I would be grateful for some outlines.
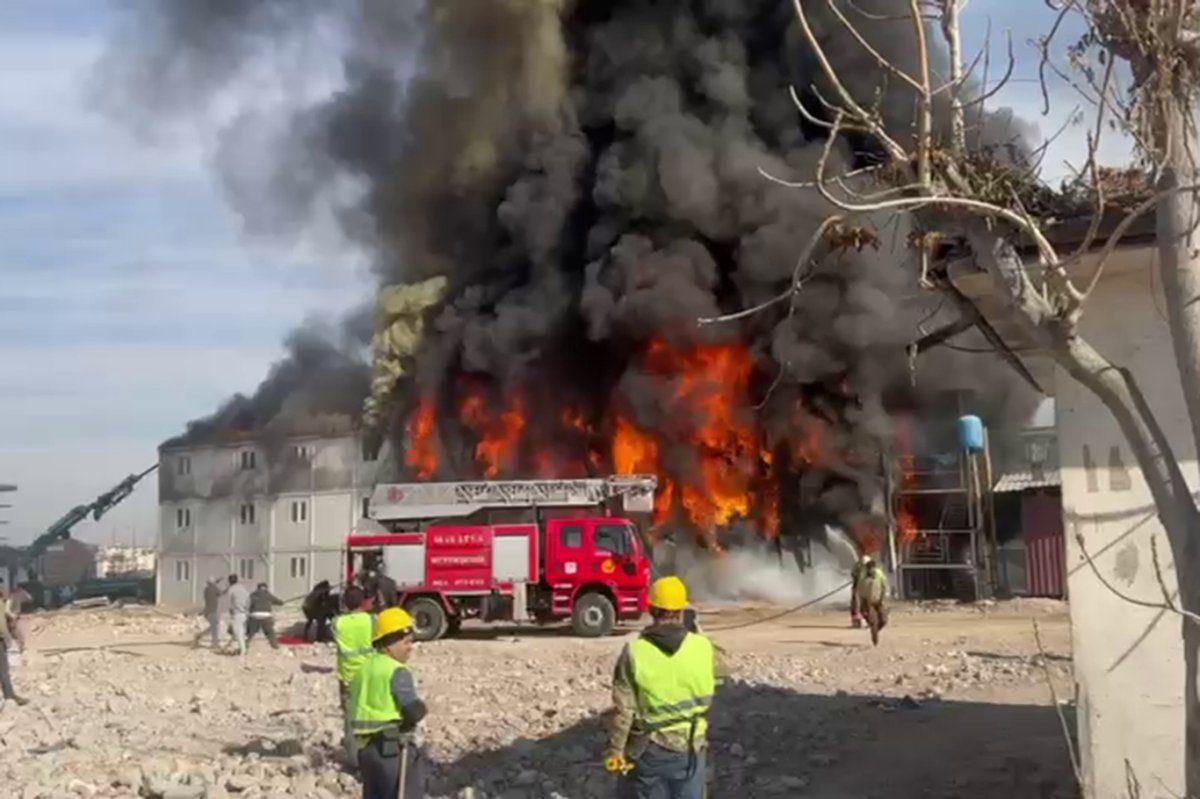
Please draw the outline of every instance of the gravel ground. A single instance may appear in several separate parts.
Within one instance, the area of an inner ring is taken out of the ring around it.
[[[900,797],[1065,797],[1074,795],[1060,716],[1049,702],[1048,673],[1061,699],[1072,694],[1065,608],[1058,603],[1030,602],[967,607],[948,605],[897,608],[880,648],[871,649],[865,631],[848,630],[844,612],[806,612],[724,631],[779,611],[768,607],[707,608],[702,621],[728,653],[735,677],[720,690],[712,718],[709,796]],[[260,638],[246,660],[190,646],[198,620],[142,607],[66,611],[34,617],[32,650],[14,664],[18,690],[33,700],[26,708],[7,703],[0,709],[0,782],[13,797],[344,797],[357,795],[357,782],[336,765],[340,728],[330,648],[304,645],[271,651]],[[467,628],[461,637],[420,647],[412,664],[431,712],[424,731],[430,762],[430,797],[597,797],[613,795],[613,781],[600,767],[610,671],[623,639],[579,640],[551,630],[513,631]],[[1033,619],[1038,618],[1047,650],[1040,654],[1031,636]]]

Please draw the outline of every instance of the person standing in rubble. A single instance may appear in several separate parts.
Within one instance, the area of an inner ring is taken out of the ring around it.
[[[0,705],[9,700],[20,706],[27,704],[28,700],[17,695],[13,686],[9,658],[9,647],[14,637],[10,630],[7,609],[8,596],[5,588],[0,587],[0,608],[4,608],[4,612],[0,614]]]
[[[379,614],[372,638],[374,653],[367,658],[351,682],[352,726],[355,736],[364,799],[424,799],[424,756],[415,737],[417,726],[427,714],[427,708],[416,692],[415,682],[407,664],[413,649],[413,619],[402,608],[388,608]]]
[[[334,639],[337,653],[336,671],[339,682],[339,694],[344,726],[343,744],[348,764],[353,767],[357,762],[357,750],[351,722],[351,708],[350,686],[365,662],[375,651],[372,644],[374,619],[370,613],[371,601],[359,586],[350,585],[345,591],[343,597],[346,612],[336,617],[333,622]]]
[[[305,618],[304,632],[303,636],[306,642],[310,640],[309,631],[315,627],[315,636],[312,640],[319,642],[325,642],[330,639],[329,632],[330,621],[337,613],[336,604],[333,600],[333,594],[331,586],[328,580],[322,580],[316,584],[303,601],[302,608]]]
[[[685,622],[684,613],[688,606],[686,585],[676,576],[657,579],[649,590],[652,624],[624,648],[613,672],[613,710],[604,765],[609,772],[621,775],[626,791],[638,799],[701,799],[705,796],[707,715],[712,703],[719,672],[723,672],[716,646],[704,635],[689,631],[688,626],[697,626],[694,617]]]
[[[872,558],[866,557],[862,564],[862,571],[856,587],[856,595],[869,629],[873,645],[878,645],[880,632],[887,625],[888,617],[885,601],[888,593],[888,584],[885,572]]]
[[[250,593],[246,587],[239,582],[238,575],[233,574],[228,577],[229,586],[225,593],[229,604],[229,615],[233,638],[238,654],[244,656],[246,652],[246,640],[250,606]]]
[[[250,641],[258,631],[262,631],[273,650],[279,647],[273,615],[273,608],[281,606],[285,603],[270,592],[266,583],[259,583],[249,599],[249,617],[246,637],[247,643],[247,650]]]
[[[212,650],[219,649],[222,637],[222,620],[220,609],[222,590],[219,584],[221,579],[209,576],[206,581],[203,591],[203,617],[207,625],[206,629],[202,629],[194,638],[193,644],[198,647],[200,642],[206,635],[210,637]]]

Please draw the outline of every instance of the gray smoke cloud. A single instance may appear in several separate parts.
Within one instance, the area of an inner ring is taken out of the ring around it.
[[[916,405],[939,388],[938,371],[927,369],[914,389],[905,350],[926,310],[919,295],[907,250],[908,220],[877,219],[880,248],[821,253],[796,301],[739,323],[698,327],[695,319],[743,308],[778,294],[794,274],[797,256],[830,209],[812,193],[780,187],[758,173],[810,178],[822,148],[822,130],[803,121],[786,92],[794,84],[816,115],[822,111],[808,87],[825,82],[798,33],[792,6],[773,0],[505,0],[348,0],[338,3],[268,0],[185,3],[163,0],[139,5],[98,71],[112,106],[145,121],[211,105],[256,63],[315,49],[340,57],[340,86],[330,97],[279,113],[258,107],[242,109],[221,137],[217,161],[229,198],[251,227],[273,233],[301,230],[323,209],[332,208],[348,240],[370,252],[382,282],[406,282],[444,274],[450,281],[446,302],[432,314],[410,394],[438,403],[446,476],[472,472],[471,430],[455,421],[465,386],[480,386],[493,413],[523,397],[528,439],[504,473],[533,474],[538,449],[577,449],[571,469],[611,437],[614,413],[630,418],[657,438],[666,470],[686,483],[707,469],[754,470],[759,453],[696,442],[697,422],[680,405],[681,377],[646,354],[652,340],[680,349],[744,343],[752,370],[731,413],[761,426],[765,448],[773,452],[785,524],[816,526],[869,516],[879,491],[877,447],[891,434],[886,407]],[[809,3],[819,35],[853,92],[881,100],[881,111],[895,130],[907,130],[914,110],[910,91],[883,83],[883,72],[818,3]],[[901,68],[914,64],[909,24],[864,19],[863,33]],[[950,356],[957,378],[968,373],[1016,398],[1012,380],[994,358]],[[293,356],[260,389],[279,407],[306,363]],[[1010,116],[982,115],[971,128],[981,146],[1015,132]],[[854,167],[873,157],[871,143],[849,138],[836,147],[834,169]],[[588,419],[590,433],[577,435],[560,424],[564,407]],[[796,454],[813,430],[823,439],[819,463]],[[366,383],[347,377],[339,408],[360,400]],[[407,428],[401,413],[392,431],[402,451]],[[988,411],[997,420],[1022,403],[1016,399]],[[881,0],[857,3],[869,14],[892,8]],[[709,393],[732,389],[715,373]]]

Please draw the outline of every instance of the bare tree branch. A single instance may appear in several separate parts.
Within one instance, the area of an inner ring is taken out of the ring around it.
[[[838,6],[837,0],[826,0],[828,7],[844,27],[867,53],[871,55],[882,68],[898,77],[903,81],[916,89],[920,90],[921,86],[917,80],[884,57],[862,34],[854,24],[849,21]]]
[[[949,49],[950,67],[950,85],[952,137],[953,146],[955,153],[966,153],[966,137],[964,111],[961,95],[961,85],[965,79],[963,66],[961,33],[959,17],[960,7],[960,0],[943,0],[943,10],[941,24],[942,33]]]
[[[839,95],[839,99],[843,107],[852,117],[853,122],[867,127],[894,160],[900,163],[907,163],[909,159],[907,153],[857,101],[846,87],[832,65],[824,49],[811,26],[801,0],[792,1],[806,41],[811,48],[826,78]]]
[[[808,241],[798,260],[793,272],[791,283],[787,289],[774,297],[754,307],[733,313],[714,317],[698,318],[698,324],[705,325],[738,320],[752,315],[782,302],[795,295],[803,286],[805,280],[800,271],[809,264],[828,231],[845,220],[844,216],[834,215],[825,219]]]
[[[1174,194],[1200,192],[1200,184],[1192,184],[1184,186],[1177,186],[1157,193],[1146,199],[1127,214],[1112,232],[1101,251],[1097,265],[1086,289],[1083,294],[1084,298],[1088,297],[1097,286],[1104,267],[1109,259],[1131,227],[1139,218],[1152,209],[1162,200]]]
[[[1155,539],[1151,537],[1152,556],[1155,569],[1155,574],[1164,596],[1164,602],[1158,602],[1141,600],[1122,592],[1114,586],[1105,578],[1087,550],[1082,534],[1076,533],[1075,539],[1085,560],[1094,574],[1104,587],[1119,598],[1131,604],[1145,608],[1170,612],[1180,616],[1196,624],[1200,624],[1200,615],[1190,612],[1178,607],[1176,602],[1171,598],[1162,576],[1161,570],[1158,561]]]
[[[1015,58],[1012,35],[1011,31],[1006,31],[1007,43],[1007,53],[1008,63],[1004,74],[995,85],[988,89],[986,87],[987,81],[985,76],[984,84],[985,90],[983,94],[964,104],[964,109],[982,105],[992,98],[1007,86],[1015,69]]]
[[[1049,32],[1034,43],[1041,51],[1038,77],[1043,99],[1043,116],[1048,115],[1050,111],[1050,102],[1049,93],[1046,81],[1045,71],[1051,60],[1049,48],[1065,18],[1075,5],[1075,0],[1067,0],[1061,8]],[[1047,0],[1047,5],[1053,8],[1052,4]]]
[[[1048,656],[1042,640],[1040,628],[1036,618],[1032,622],[1035,642],[1038,650],[1040,663],[1046,680],[1052,702],[1059,720],[1076,784],[1082,788],[1084,783],[1082,770],[1076,749],[1073,735],[1061,707],[1048,662]]]
[[[919,61],[920,74],[918,92],[918,123],[916,149],[916,164],[917,182],[926,187],[931,187],[931,165],[930,160],[933,143],[932,137],[933,125],[932,90],[930,74],[930,54],[925,29],[925,23],[920,12],[919,0],[909,0]]]

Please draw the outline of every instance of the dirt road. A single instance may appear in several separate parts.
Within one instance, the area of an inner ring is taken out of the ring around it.
[[[779,612],[769,606],[705,608],[701,622],[729,655],[735,677],[720,689],[712,717],[711,797],[784,796],[848,799],[852,797],[1071,797],[1072,779],[1059,717],[1050,701],[1045,671],[1052,673],[1060,699],[1072,696],[1065,606],[1054,603],[1026,602],[986,607],[898,608],[879,648],[871,648],[866,631],[849,630],[845,611],[810,611],[727,630]],[[21,786],[14,796],[320,797],[355,796],[357,783],[335,765],[340,732],[329,648],[309,645],[272,652],[261,639],[246,661],[189,646],[195,620],[142,608],[62,612],[35,620],[34,651],[16,667],[17,687],[35,701],[27,708],[0,708],[0,784]],[[425,733],[431,761],[430,797],[596,797],[612,795],[612,779],[599,767],[610,670],[623,639],[578,640],[556,632],[467,628],[460,638],[422,646],[412,663],[432,712]],[[1048,658],[1038,656],[1031,629],[1038,619]]]

